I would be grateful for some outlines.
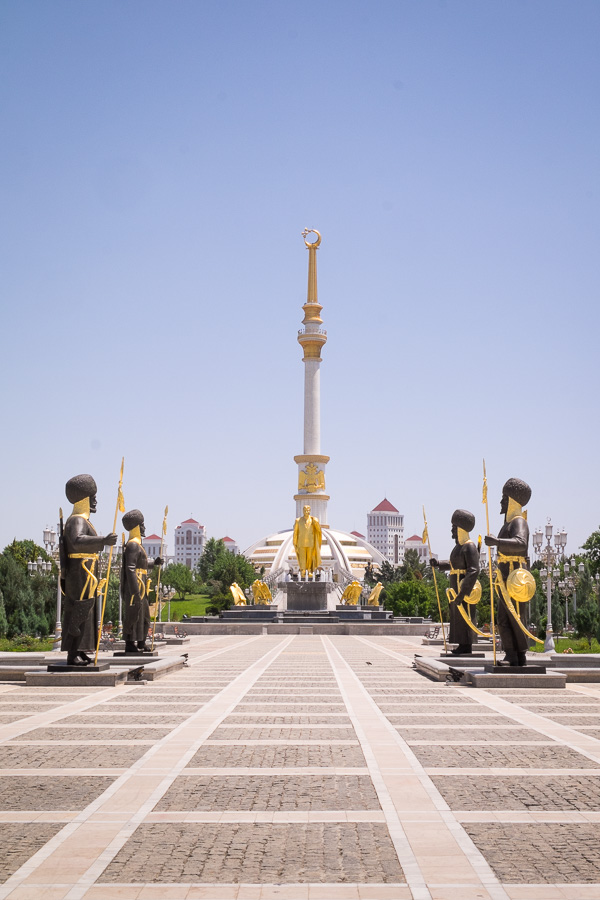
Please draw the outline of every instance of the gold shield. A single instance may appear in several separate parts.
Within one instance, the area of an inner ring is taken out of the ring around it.
[[[520,603],[524,603],[529,601],[534,596],[536,589],[535,579],[529,571],[523,568],[518,568],[511,572],[507,580],[506,584],[509,595],[512,599]]]

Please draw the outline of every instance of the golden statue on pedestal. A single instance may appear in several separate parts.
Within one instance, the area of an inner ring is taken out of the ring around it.
[[[313,573],[321,566],[321,552],[322,532],[320,524],[317,518],[310,515],[311,509],[310,505],[305,505],[303,509],[303,516],[296,519],[293,534],[293,542],[302,579],[308,571],[309,575]]]
[[[255,605],[269,605],[272,601],[272,594],[267,584],[263,581],[256,579],[252,584],[252,590]]]
[[[240,586],[235,582],[230,586],[230,590],[232,594],[235,606],[240,606],[247,605],[246,598]]]
[[[358,604],[360,596],[362,592],[362,584],[356,580],[347,585],[342,595],[342,603],[355,606]]]
[[[367,605],[372,606],[379,606],[379,596],[382,590],[383,590],[383,586],[381,582],[377,582],[377,583],[371,592],[368,599]]]

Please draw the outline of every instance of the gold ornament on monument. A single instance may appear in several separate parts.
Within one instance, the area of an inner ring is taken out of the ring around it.
[[[325,488],[325,480],[323,470],[318,469],[317,465],[313,463],[309,463],[299,473],[298,491],[305,490],[309,493],[313,493],[317,491],[323,491]]]

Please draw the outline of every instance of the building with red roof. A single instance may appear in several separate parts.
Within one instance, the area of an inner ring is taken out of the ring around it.
[[[367,514],[367,539],[392,565],[400,565],[404,557],[404,516],[399,511],[386,497]]]
[[[161,537],[154,533],[153,534],[147,535],[142,539],[142,544],[149,558],[153,559],[161,555]],[[162,557],[166,559],[167,553],[167,545],[165,540],[162,549]]]
[[[226,536],[221,539],[223,542],[227,550],[235,554],[239,554],[239,549],[237,543],[230,537]]]
[[[175,530],[175,555],[174,559],[176,563],[182,563],[191,569],[196,568],[204,549],[206,539],[205,526],[200,524],[198,521],[191,517],[177,526]]]
[[[422,535],[416,534],[405,540],[405,550],[416,550],[419,555],[419,561],[422,563],[428,564],[430,557],[429,548],[427,543],[423,544]],[[438,560],[438,554],[433,553],[431,556]]]

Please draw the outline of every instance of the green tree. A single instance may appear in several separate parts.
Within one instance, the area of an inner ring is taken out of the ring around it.
[[[34,600],[30,578],[21,564],[11,554],[1,553],[0,558],[0,590],[4,596],[5,612],[9,624],[8,637],[13,633],[30,633],[31,627],[29,620],[29,611],[33,608]]]
[[[600,529],[593,532],[581,547],[585,551],[583,555],[584,559],[587,560],[591,574],[594,578],[597,573],[600,573]]]
[[[18,541],[15,538],[12,543],[8,545],[4,548],[3,555],[9,555],[19,564],[25,573],[27,573],[27,563],[31,561],[35,561],[40,557],[45,561],[50,561],[53,565],[53,571],[56,572],[56,565],[45,549],[36,544],[34,541],[29,539]]]
[[[107,593],[106,604],[103,622],[105,626],[110,620],[115,627],[118,623],[119,617],[119,602],[120,580],[119,576],[111,570]]]
[[[206,583],[211,579],[214,567],[222,556],[228,552],[222,539],[210,538],[206,543],[201,557],[197,567],[197,569],[201,582]]]
[[[392,610],[395,616],[422,616],[426,617],[431,614],[432,607],[437,609],[437,602],[432,598],[430,590],[422,580],[412,579],[386,585],[384,606]]]
[[[377,582],[381,580],[380,576],[377,569],[369,562],[365,568],[364,583],[369,587],[373,588]]]
[[[565,611],[564,606],[561,600],[559,592],[555,590],[552,595],[551,609],[552,619],[552,626],[554,634],[561,634],[564,628],[565,622]]]
[[[400,569],[402,579],[411,579],[422,580],[426,569],[426,564],[421,562],[417,549],[408,549],[405,553],[404,559]]]
[[[5,609],[4,601],[2,592],[0,590],[0,637],[5,637],[7,633],[8,627],[8,622]]]
[[[164,569],[162,575],[162,582],[175,590],[180,595],[180,599],[184,600],[186,595],[193,592],[195,587],[194,577],[192,572],[184,563],[173,563]]]
[[[584,560],[584,571],[579,577],[576,588],[577,604],[578,607],[583,606],[589,602],[594,602],[595,598],[594,583],[590,569],[589,561]]]
[[[377,580],[381,581],[384,586],[402,580],[402,571],[401,567],[394,567],[391,563],[385,560],[379,567],[379,575]]]
[[[597,633],[600,625],[600,619],[597,604],[593,602],[585,602],[577,611],[575,618],[577,636],[587,638],[591,650],[592,644],[592,640]]]

